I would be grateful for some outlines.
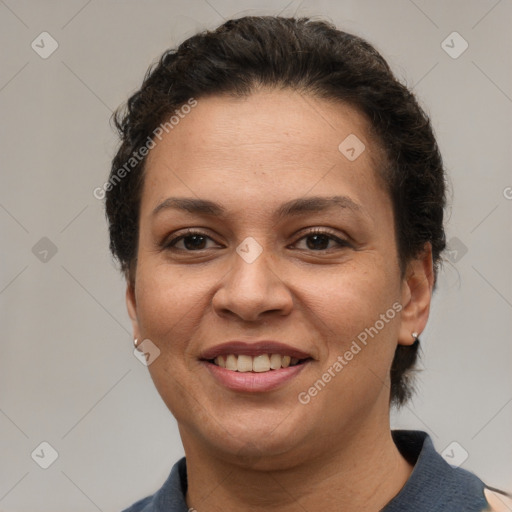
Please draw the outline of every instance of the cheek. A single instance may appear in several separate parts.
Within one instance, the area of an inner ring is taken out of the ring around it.
[[[208,303],[209,299],[208,293],[212,285],[206,276],[196,273],[178,271],[162,265],[151,266],[142,264],[138,270],[136,290],[138,320],[142,335],[151,339],[164,351],[168,350],[172,351],[183,350],[186,339],[190,337],[194,327],[198,325]]]
[[[342,377],[335,379],[337,383],[357,394],[370,387],[378,390],[386,380],[396,347],[399,328],[399,312],[398,275],[390,274],[375,258],[368,258],[368,264],[347,266],[325,279],[308,279],[305,275],[302,280],[308,283],[307,300],[311,306],[310,310],[313,314],[311,320],[320,334],[319,350],[324,356],[322,367],[323,372],[329,369]],[[336,372],[332,367],[341,355],[343,370]],[[364,398],[363,392],[360,398]]]
[[[211,283],[207,283],[199,276],[193,276],[159,265],[152,266],[143,264],[137,276],[137,313],[141,336],[151,340],[160,350],[159,355],[148,367],[153,382],[162,399],[174,416],[179,419],[186,418],[197,399],[192,400],[186,397],[200,397],[203,393],[195,379],[190,377],[198,361],[190,354],[192,341],[195,337],[209,302],[207,291]]]
[[[310,298],[315,301],[314,312],[316,319],[312,320],[321,338],[320,343],[324,357],[309,388],[303,390],[302,399],[311,399],[312,411],[325,418],[326,423],[334,425],[334,433],[339,426],[341,410],[346,417],[358,416],[358,411],[372,407],[389,388],[389,371],[395,351],[399,325],[399,306],[395,282],[386,278],[386,273],[375,265],[373,272],[342,273],[320,285],[311,283]]]
[[[337,326],[337,332],[343,332],[343,338],[353,336],[379,319],[380,315],[386,312],[399,297],[396,277],[391,276],[386,269],[379,264],[376,258],[370,257],[363,264],[358,262],[342,267],[330,273],[310,275],[306,272],[298,278],[306,301],[311,305],[311,310],[329,325]]]

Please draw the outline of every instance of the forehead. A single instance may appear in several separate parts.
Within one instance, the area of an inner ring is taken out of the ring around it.
[[[143,205],[163,200],[168,193],[206,197],[213,196],[229,199],[264,195],[270,197],[277,196],[287,199],[306,194],[311,190],[315,192],[332,192],[333,187],[344,193],[352,192],[351,197],[379,192],[380,187],[375,172],[381,154],[380,150],[370,137],[366,118],[353,108],[340,102],[323,100],[291,90],[262,90],[245,97],[236,97],[225,95],[199,98],[196,105],[165,133],[148,155],[143,196]]]
[[[199,148],[202,153],[211,151],[218,155],[224,153],[231,154],[236,149],[250,153],[252,149],[259,151],[262,145],[277,146],[294,160],[299,159],[302,152],[313,150],[317,155],[337,153],[339,144],[349,135],[359,135],[360,139],[368,139],[368,124],[365,117],[352,107],[343,103],[319,99],[307,94],[286,89],[282,90],[268,90],[264,89],[243,97],[235,97],[231,95],[216,95],[198,99],[197,106],[178,118],[174,116],[175,125],[170,126],[164,135],[165,143],[156,140],[158,146],[150,153],[148,165],[163,152],[165,145],[179,146],[188,159],[193,159]]]

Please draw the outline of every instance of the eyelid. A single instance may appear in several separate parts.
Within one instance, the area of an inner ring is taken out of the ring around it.
[[[332,228],[328,227],[323,227],[317,226],[319,227],[313,227],[305,228],[297,233],[302,237],[311,234],[323,234],[331,236],[341,239],[341,235],[339,235],[337,231]]]

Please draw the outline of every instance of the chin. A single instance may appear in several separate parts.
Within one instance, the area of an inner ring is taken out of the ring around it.
[[[249,434],[246,439],[238,439],[237,442],[229,443],[222,442],[216,444],[215,449],[219,457],[230,463],[243,468],[265,471],[288,469],[296,463],[295,461],[304,458],[298,454],[300,453],[302,444],[297,440],[290,439],[283,436],[278,436],[274,439],[264,438],[252,438]]]
[[[254,413],[237,416],[235,421],[228,422],[223,418],[217,418],[219,422],[215,437],[211,438],[211,432],[202,434],[208,438],[209,444],[215,446],[215,451],[220,452],[228,457],[235,457],[236,462],[240,464],[263,469],[267,467],[274,467],[281,458],[288,459],[291,453],[296,453],[304,443],[304,439],[309,436],[302,430],[306,427],[304,419],[292,421],[292,415],[283,413],[278,415],[266,415],[255,411]]]

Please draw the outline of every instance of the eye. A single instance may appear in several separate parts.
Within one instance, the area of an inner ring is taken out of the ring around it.
[[[216,245],[218,245],[211,237],[200,231],[189,229],[184,233],[175,235],[175,236],[168,239],[164,242],[165,249],[186,251],[190,252],[204,250],[212,248],[212,245],[208,246],[208,241],[212,242]]]
[[[202,231],[189,229],[185,232],[179,233],[164,241],[162,245],[165,249],[190,252],[200,251],[209,249],[220,246],[212,238]],[[308,232],[293,244],[300,250],[309,250],[317,252],[330,250],[350,246],[349,242],[337,236],[329,230],[316,228]],[[300,247],[301,242],[304,246]]]
[[[317,252],[321,251],[325,251],[338,248],[346,247],[350,246],[349,242],[337,236],[328,230],[318,228],[308,232],[298,240],[295,244],[296,245],[303,240],[305,243],[305,247],[297,247],[300,249],[312,250]],[[334,248],[331,244],[334,243]]]

